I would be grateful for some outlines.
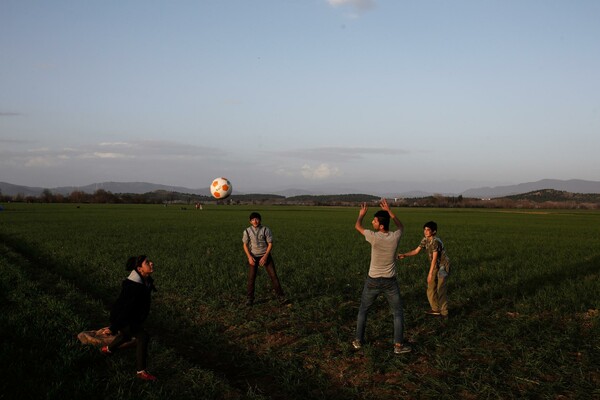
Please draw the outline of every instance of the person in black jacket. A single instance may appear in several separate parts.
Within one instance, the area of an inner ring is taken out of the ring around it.
[[[129,258],[126,264],[126,270],[130,271],[128,278],[123,281],[121,292],[110,313],[110,325],[102,333],[116,335],[115,339],[107,346],[101,348],[102,354],[111,354],[118,350],[120,346],[135,337],[137,350],[136,352],[137,378],[152,381],[157,378],[146,371],[146,365],[149,336],[142,326],[149,313],[151,300],[151,292],[156,290],[151,275],[154,271],[154,264],[147,256],[141,255]]]

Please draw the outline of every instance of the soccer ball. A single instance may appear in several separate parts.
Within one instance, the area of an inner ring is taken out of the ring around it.
[[[211,195],[216,199],[220,200],[225,199],[230,196],[232,190],[232,186],[229,180],[223,177],[218,178],[214,179],[210,187]]]

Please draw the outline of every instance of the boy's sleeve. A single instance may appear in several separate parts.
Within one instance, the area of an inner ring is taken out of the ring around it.
[[[264,231],[265,237],[265,241],[268,243],[272,243],[273,241],[273,237],[272,232],[269,227],[265,227],[265,233]]]
[[[374,236],[374,231],[368,230],[370,229],[365,229],[363,234],[366,241],[370,243],[372,243]]]

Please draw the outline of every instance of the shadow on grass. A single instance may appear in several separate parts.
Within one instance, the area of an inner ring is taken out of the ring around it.
[[[154,305],[147,325],[149,330],[163,346],[173,349],[180,357],[201,368],[212,371],[223,379],[233,388],[243,395],[250,393],[272,399],[296,399],[315,398],[346,399],[354,397],[347,389],[333,386],[320,371],[308,371],[304,368],[301,357],[292,357],[282,359],[266,356],[262,357],[232,342],[227,335],[228,326],[217,321],[194,322],[185,316],[186,310],[178,310],[174,313],[170,310],[156,310]],[[56,283],[60,280],[66,281],[83,294],[103,303],[105,310],[114,302],[115,298],[108,298],[108,290],[83,272],[81,276],[71,273],[66,274],[60,269],[61,262],[45,254],[40,254],[38,250],[22,241],[0,235],[0,240],[23,259],[14,261],[24,269],[30,277],[51,293],[57,292]],[[98,326],[103,326],[109,322],[105,319],[108,314],[89,304],[73,304],[74,310]],[[175,377],[184,371],[171,371]],[[168,366],[160,366],[160,369],[168,370]],[[157,285],[160,291],[160,281]]]
[[[479,274],[476,278],[470,277],[465,285],[471,288],[477,288],[469,293],[469,298],[456,306],[455,310],[458,315],[467,315],[478,314],[483,311],[490,312],[506,309],[514,309],[519,303],[532,298],[541,292],[550,290],[556,293],[560,293],[560,288],[568,283],[598,277],[598,265],[600,265],[600,255],[587,260],[565,265],[559,269],[555,268],[541,269],[537,266],[535,271],[528,271],[523,278],[507,282],[494,281],[494,277],[489,274]],[[594,307],[593,298],[588,296],[590,304],[585,307]],[[555,311],[554,307],[539,311]],[[448,293],[451,300],[453,293]],[[522,268],[529,268],[523,264]],[[486,261],[499,261],[495,259]],[[580,310],[569,310],[573,312]]]

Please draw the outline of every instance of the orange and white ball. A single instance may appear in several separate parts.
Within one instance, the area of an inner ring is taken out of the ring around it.
[[[220,200],[225,199],[231,195],[232,191],[232,186],[229,180],[223,177],[218,178],[214,179],[210,187],[211,195],[216,199]]]

